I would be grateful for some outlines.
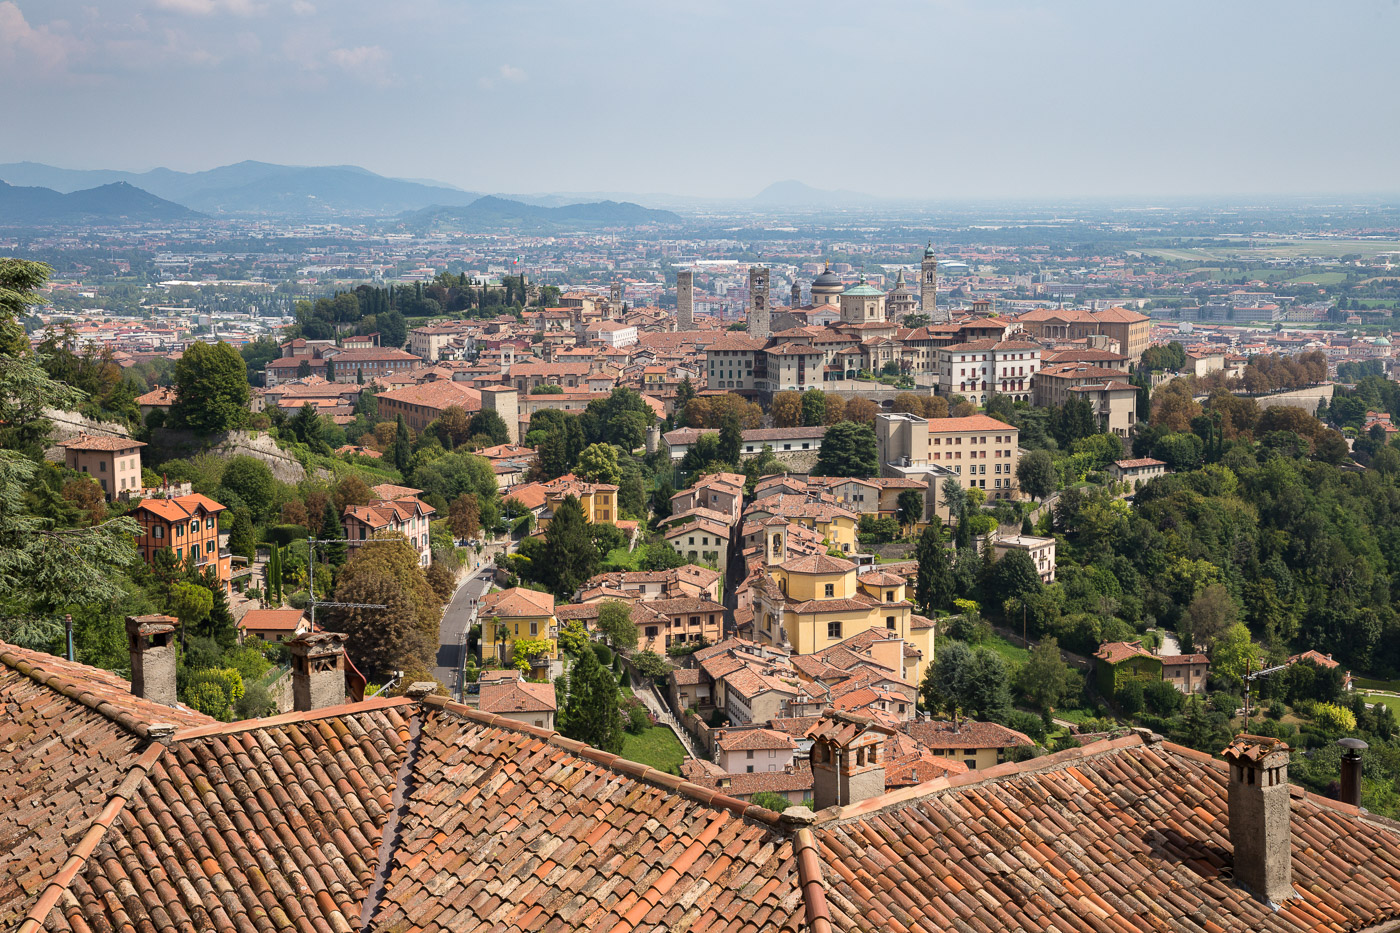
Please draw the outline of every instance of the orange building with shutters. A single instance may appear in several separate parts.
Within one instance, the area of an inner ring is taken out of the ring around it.
[[[218,516],[226,507],[203,495],[192,494],[168,499],[146,498],[129,514],[141,525],[142,533],[135,542],[142,559],[151,565],[159,551],[169,547],[181,559],[192,561],[200,571],[213,566],[221,583],[227,588],[231,578],[231,554],[220,548]]]

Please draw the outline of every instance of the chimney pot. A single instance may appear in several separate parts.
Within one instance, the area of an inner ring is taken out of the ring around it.
[[[1291,807],[1287,771],[1290,747],[1276,738],[1241,734],[1222,753],[1229,767],[1228,788],[1228,831],[1233,848],[1234,875],[1237,881],[1257,897],[1274,906],[1296,895],[1292,886],[1291,865]]]
[[[404,695],[416,700],[420,700],[436,692],[438,684],[435,682],[414,682],[407,687]]]
[[[312,711],[344,703],[346,696],[346,664],[344,648],[347,635],[335,632],[306,632],[287,642],[287,647],[292,657],[292,674],[294,709],[298,711]]]
[[[1358,807],[1361,805],[1362,779],[1362,751],[1368,748],[1368,743],[1356,737],[1344,737],[1335,743],[1344,749],[1341,765],[1340,797],[1341,801]]]

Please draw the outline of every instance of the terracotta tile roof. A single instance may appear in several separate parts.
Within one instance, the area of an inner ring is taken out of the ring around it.
[[[855,568],[855,563],[823,554],[797,558],[780,565],[782,569],[789,572],[804,573],[844,573]]]
[[[473,412],[481,409],[481,394],[477,389],[469,387],[462,383],[446,380],[438,380],[415,385],[406,386],[381,393],[378,397],[381,400],[422,406],[429,409],[442,410],[452,406],[461,407],[464,411]]]
[[[1142,647],[1140,642],[1116,642],[1102,644],[1093,656],[1110,664],[1118,664],[1134,657],[1145,657],[1150,658],[1154,656]]]
[[[1187,654],[1183,655],[1162,655],[1158,656],[1164,667],[1170,667],[1188,665],[1204,665],[1209,663],[1208,657],[1203,654]]]
[[[725,751],[764,750],[784,750],[796,748],[796,744],[789,735],[763,728],[723,731],[717,736],[716,746]]]
[[[728,931],[793,929],[804,907],[793,870],[791,842],[771,828],[777,816],[718,792],[530,727],[520,726],[430,698],[417,753],[413,791],[407,799],[383,900],[371,928],[406,931],[663,930]]]
[[[69,449],[87,451],[116,451],[133,449],[146,446],[144,442],[128,438],[83,434],[79,436],[59,443],[57,446]]]
[[[224,506],[200,494],[189,495],[165,499],[159,498],[147,498],[140,501],[137,508],[149,511],[166,522],[177,522],[192,519],[201,508],[208,514],[215,514],[224,510]]]
[[[251,609],[238,620],[237,627],[246,630],[260,630],[293,632],[300,626],[304,618],[303,610],[292,608],[288,609]]]
[[[214,722],[208,716],[180,707],[169,707],[132,696],[129,683],[109,673],[39,652],[0,643],[0,824],[0,926],[13,930],[37,902],[113,796],[130,795],[152,761],[146,757],[151,724],[202,725]]]
[[[929,419],[928,426],[929,434],[956,433],[979,431],[1017,431],[1015,427],[985,415],[970,415],[972,416]]]
[[[381,499],[390,500],[421,495],[423,490],[387,483],[372,486],[371,490],[376,497]]]
[[[1035,744],[1032,740],[1024,734],[995,723],[964,720],[957,722],[935,720],[907,723],[905,731],[926,747],[941,749],[998,749]]]
[[[555,599],[552,593],[541,592],[520,587],[513,587],[508,589],[491,593],[482,598],[480,605],[479,616],[484,619],[493,616],[512,617],[545,617],[555,614]]]
[[[1151,458],[1133,458],[1114,461],[1114,465],[1120,469],[1131,469],[1158,466],[1166,466],[1166,462]]]
[[[481,685],[478,708],[481,712],[499,714],[516,713],[554,712],[558,707],[553,683],[541,683],[511,681],[503,683]]]

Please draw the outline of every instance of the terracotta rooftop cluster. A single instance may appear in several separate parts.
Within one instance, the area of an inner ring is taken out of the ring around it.
[[[1336,933],[1380,929],[1400,918],[1400,831],[1392,824],[1292,787],[1288,798],[1293,896],[1272,908],[1235,882],[1227,767],[1206,756],[1137,733],[1017,764],[946,776],[815,815],[797,808],[781,816],[711,788],[438,697],[386,699],[229,725],[132,698],[111,674],[0,645],[2,729],[0,915],[8,928],[22,930],[571,931],[595,930],[822,931],[908,930]]]

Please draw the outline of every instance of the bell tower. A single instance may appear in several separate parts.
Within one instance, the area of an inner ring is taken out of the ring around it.
[[[769,286],[769,268],[756,266],[749,269],[749,289],[748,327],[747,331],[750,338],[766,342],[771,335],[770,319]]]
[[[937,262],[930,240],[927,245],[921,265],[920,300],[920,312],[930,318],[931,323],[942,323],[947,321],[947,315],[939,312],[936,305],[937,279]]]

